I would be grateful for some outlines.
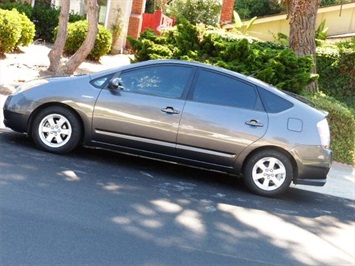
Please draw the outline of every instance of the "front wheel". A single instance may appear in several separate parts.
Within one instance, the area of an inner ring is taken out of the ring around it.
[[[255,154],[249,159],[244,168],[244,179],[245,183],[250,190],[255,193],[262,196],[266,196],[270,197],[277,196],[285,192],[288,188],[293,178],[293,168],[289,158],[282,153],[274,150],[263,150]]]
[[[33,121],[31,130],[33,139],[37,146],[44,150],[55,153],[60,154],[69,152],[75,148],[79,143],[81,136],[81,127],[78,119],[76,115],[71,111],[62,107],[49,107],[39,112],[36,116]]]

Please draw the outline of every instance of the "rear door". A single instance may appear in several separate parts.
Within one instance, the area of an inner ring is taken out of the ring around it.
[[[197,80],[194,85],[186,103],[180,124],[177,143],[177,152],[179,156],[186,157],[192,160],[227,167],[232,167],[233,163],[237,157],[246,147],[260,138],[265,134],[268,124],[268,116],[264,111],[259,97],[255,87],[251,84],[233,77],[208,70],[200,69],[198,75]]]
[[[94,112],[93,124],[94,132],[94,139],[98,141],[140,150],[144,150],[152,152],[171,154],[175,153],[178,126],[186,98],[186,90],[191,81],[194,68],[170,64],[159,64],[128,70],[116,75],[121,81],[120,88],[115,90],[103,89],[97,100]]]

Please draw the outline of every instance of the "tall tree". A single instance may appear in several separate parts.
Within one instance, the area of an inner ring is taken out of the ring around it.
[[[312,74],[316,74],[316,44],[315,40],[316,20],[318,8],[320,4],[321,0],[287,0],[290,29],[289,40],[289,45],[291,49],[295,51],[298,56],[306,56],[310,55],[313,56],[314,66],[312,70]],[[309,92],[314,93],[317,91],[317,83],[313,82],[306,88]]]
[[[61,62],[62,54],[67,36],[67,26],[69,14],[69,5],[70,0],[62,0],[62,10],[64,6],[64,10],[65,11],[61,10],[61,14],[59,20],[59,28],[56,42],[53,48],[49,53],[50,65],[49,70],[57,74],[73,74],[75,71],[86,58],[89,54],[93,48],[95,43],[96,37],[98,30],[98,9],[97,0],[87,0],[87,16],[89,25],[88,28],[88,33],[81,47],[77,50],[75,54],[71,56],[67,62],[62,67]],[[60,38],[58,41],[58,37]]]
[[[67,32],[69,16],[70,2],[70,0],[62,0],[61,3],[61,9],[59,19],[59,23],[58,32],[56,38],[56,40],[53,47],[50,51],[48,55],[50,61],[50,65],[48,69],[50,71],[59,74],[61,71],[61,61],[64,48],[67,37]]]

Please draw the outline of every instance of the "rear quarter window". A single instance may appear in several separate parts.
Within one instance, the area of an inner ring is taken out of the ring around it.
[[[265,110],[269,113],[278,113],[284,111],[293,107],[293,103],[292,103],[281,97],[266,90],[262,88],[258,88]]]

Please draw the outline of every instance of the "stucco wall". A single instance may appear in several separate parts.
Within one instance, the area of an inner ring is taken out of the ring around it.
[[[328,32],[328,36],[331,36],[344,34],[355,33],[355,2],[347,4],[321,8],[319,8],[317,18],[317,27],[326,18],[326,25],[329,29]],[[274,39],[273,34],[282,33],[288,36],[289,34],[289,22],[286,18],[286,14],[281,15],[261,18],[257,19],[249,30],[248,34],[266,41],[273,41]],[[249,22],[245,22],[246,24]]]
[[[112,30],[114,25],[120,26],[121,28],[122,29],[118,39],[114,40],[112,48],[112,53],[118,53],[122,52],[126,45],[126,41],[128,28],[129,18],[131,13],[132,5],[132,1],[122,0],[111,0],[109,10],[110,8],[109,16],[107,20],[107,25],[105,26],[111,30]]]

